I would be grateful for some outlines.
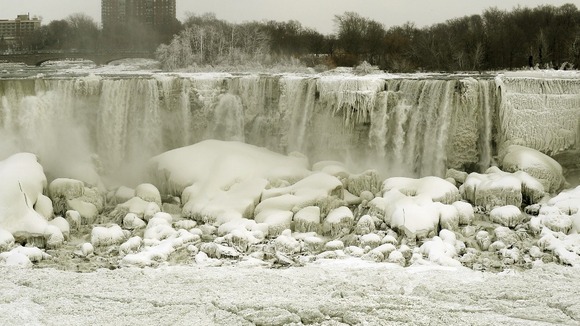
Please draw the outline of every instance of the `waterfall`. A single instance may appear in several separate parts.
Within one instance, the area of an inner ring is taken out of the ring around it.
[[[151,76],[93,76],[61,78],[0,79],[0,156],[4,157],[17,151],[30,151],[38,154],[50,173],[73,177],[71,163],[83,162],[97,170],[100,165],[108,172],[145,163],[149,157],[171,149],[192,144],[207,138],[243,141],[280,152],[301,151],[313,162],[330,159],[343,161],[353,169],[375,168],[388,175],[443,176],[447,167],[475,171],[485,170],[493,160],[497,143],[518,143],[552,154],[578,147],[580,116],[580,81],[513,77],[403,77],[332,75],[251,75],[205,74],[175,75],[155,74]]]

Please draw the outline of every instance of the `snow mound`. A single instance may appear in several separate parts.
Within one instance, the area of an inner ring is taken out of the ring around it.
[[[44,246],[58,246],[64,241],[64,237],[58,228],[49,225],[46,219],[33,209],[47,184],[42,166],[38,163],[35,155],[28,153],[15,154],[0,162],[0,215],[0,228],[11,233],[17,241],[22,240]]]
[[[310,173],[307,169],[308,163],[305,157],[286,156],[272,152],[266,149],[243,143],[231,141],[206,140],[193,145],[172,150],[156,156],[149,161],[151,173],[157,187],[164,193],[181,194],[185,188],[194,184],[199,184],[210,198],[216,190],[226,190],[236,183],[253,178],[280,179],[291,181],[297,181]]]
[[[443,179],[437,177],[430,176],[417,179],[402,177],[395,177],[386,179],[383,183],[382,188],[383,194],[394,189],[398,190],[402,193],[409,196],[414,196],[423,195],[429,197],[432,201],[439,202],[446,204],[450,204],[460,199],[459,191],[455,185]]]
[[[502,161],[502,167],[504,171],[510,172],[523,171],[540,181],[546,190],[551,193],[554,193],[561,189],[565,182],[561,165],[556,161],[550,157],[534,149],[516,145],[510,145],[505,150]]]

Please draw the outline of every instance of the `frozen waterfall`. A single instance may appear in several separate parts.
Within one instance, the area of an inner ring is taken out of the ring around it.
[[[374,168],[388,175],[443,176],[447,168],[475,171],[488,168],[501,144],[521,144],[551,154],[578,148],[580,141],[580,81],[571,79],[539,79],[519,77],[456,76],[394,77],[385,75],[367,76],[337,75],[250,75],[206,74],[176,75],[155,74],[148,76],[39,77],[24,79],[0,79],[0,154],[2,158],[19,151],[30,151],[38,154],[49,173],[83,179],[91,168],[92,172],[120,170],[125,175],[154,155],[209,138],[243,141],[284,153],[296,151],[306,154],[312,163],[321,160],[340,160],[354,169]],[[79,168],[78,162],[87,163]]]

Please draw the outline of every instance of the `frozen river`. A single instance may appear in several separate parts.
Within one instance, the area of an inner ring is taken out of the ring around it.
[[[53,269],[14,269],[1,267],[0,325],[290,325],[577,325],[580,321],[580,276],[577,269],[549,264],[521,272],[508,271],[500,274],[475,272],[464,268],[416,267],[403,268],[392,265],[349,260],[323,261],[297,268],[277,269],[234,266],[227,267],[189,266],[136,269],[100,270],[89,273],[66,272]]]

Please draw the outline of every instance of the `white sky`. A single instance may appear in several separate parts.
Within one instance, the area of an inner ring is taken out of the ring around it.
[[[177,0],[178,19],[183,20],[187,12],[201,13],[214,12],[218,18],[233,22],[239,22],[251,20],[271,20],[284,21],[292,19],[300,21],[304,26],[312,27],[325,34],[333,33],[333,16],[348,11],[355,11],[366,17],[371,18],[382,23],[387,27],[403,24],[408,21],[413,22],[420,27],[462,16],[481,13],[484,9],[495,6],[501,9],[511,9],[519,5],[533,7],[543,4],[549,4],[557,6],[570,2],[580,8],[580,0],[419,0],[260,0]],[[28,13],[42,17],[45,25],[52,20],[62,19],[71,13],[83,12],[93,17],[100,23],[100,0],[0,0],[0,19],[14,18],[18,13]]]

